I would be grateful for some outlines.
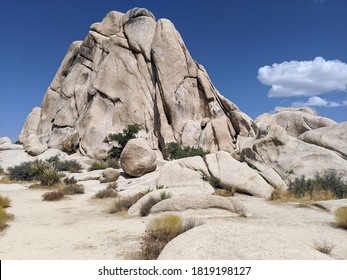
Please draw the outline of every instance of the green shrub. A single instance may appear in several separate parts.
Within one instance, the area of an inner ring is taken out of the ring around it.
[[[9,167],[8,170],[8,175],[10,180],[25,181],[31,181],[38,180],[38,176],[40,175],[38,171],[33,169],[32,167],[33,163],[31,162],[24,162],[19,165],[13,167]],[[43,163],[43,161],[38,161],[37,159],[37,163]]]
[[[335,172],[324,172],[321,174],[317,173],[314,179],[307,179],[303,176],[296,178],[289,183],[288,193],[289,192],[295,196],[295,197],[300,198],[307,196],[312,198],[318,193],[326,193],[327,197],[331,198],[331,193],[335,197],[340,199],[347,197],[347,183],[343,181],[341,176]]]
[[[68,177],[64,178],[63,183],[64,181],[64,184],[68,185],[72,185],[77,184],[77,180],[72,176],[73,177]]]
[[[114,213],[126,211],[140,199],[144,196],[149,193],[149,190],[141,192],[140,192],[130,196],[120,197],[122,198],[117,198],[112,207],[110,210],[110,213]]]
[[[10,207],[11,203],[11,200],[7,197],[0,195],[0,208],[6,208]]]
[[[54,166],[59,171],[66,171],[74,173],[80,172],[80,171],[82,168],[81,164],[79,163],[75,160],[69,160],[61,161],[57,155],[46,160],[46,161]]]
[[[90,167],[89,166],[88,171],[99,170],[103,170],[107,168],[112,168],[117,169],[120,167],[118,161],[119,160],[109,158],[108,159],[102,160],[98,160],[94,161]]]
[[[70,137],[64,140],[60,143],[60,149],[68,154],[72,154],[76,153],[79,145],[77,140],[75,136],[70,136]]]
[[[171,160],[189,157],[200,156],[202,157],[209,153],[209,151],[207,151],[202,148],[188,147],[190,146],[184,147],[180,146],[177,142],[171,142],[166,145],[165,152],[167,159]]]
[[[63,192],[65,195],[69,195],[84,194],[85,191],[84,186],[77,184],[70,184],[68,185],[63,188]]]
[[[53,191],[44,193],[42,196],[43,200],[46,201],[53,201],[62,200],[60,199],[64,198],[64,192],[60,190],[56,191]]]
[[[116,147],[112,147],[108,153],[108,157],[110,158],[119,159],[122,152],[128,141],[132,139],[136,138],[137,133],[140,131],[140,126],[136,124],[132,125],[129,125],[125,130],[124,128],[122,133],[112,134],[109,135],[108,138],[111,141],[116,141],[118,145]]]
[[[32,169],[39,174],[38,177],[41,186],[49,187],[58,186],[60,182],[63,175],[59,173],[57,169],[52,165],[46,162],[35,161],[32,165]]]
[[[335,212],[335,216],[338,223],[338,226],[343,228],[347,229],[347,206],[346,206],[338,208]]]

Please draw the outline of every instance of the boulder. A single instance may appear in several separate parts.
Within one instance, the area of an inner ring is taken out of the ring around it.
[[[111,168],[107,168],[102,172],[102,176],[99,179],[100,182],[103,183],[113,182],[117,181],[120,175],[120,173],[117,169]]]
[[[322,127],[324,127],[336,124],[336,122],[330,119],[322,117],[317,116],[313,110],[309,108],[278,108],[275,114],[270,114],[266,113],[257,117],[255,122],[263,122],[269,125],[278,125],[285,129],[289,135],[297,138],[299,136],[303,133],[307,131],[313,130]]]
[[[138,177],[150,172],[154,171],[156,168],[156,159],[155,152],[151,148],[146,140],[142,138],[138,138],[129,140],[122,152],[120,158],[120,164],[125,173],[129,175],[134,177]]]
[[[46,144],[42,144],[38,137],[36,135],[32,134],[26,139],[24,146],[25,150],[28,154],[32,156],[36,156],[41,154],[46,151],[48,147],[47,146]]]
[[[347,159],[347,122],[343,122],[331,125],[326,127],[320,128],[314,130],[308,131],[300,135],[298,139],[302,140],[302,141],[320,146],[330,150],[338,152],[341,156]]]
[[[11,150],[22,150],[24,149],[22,145],[17,144],[13,144],[10,138],[6,137],[1,137],[0,140],[0,151]]]
[[[211,222],[207,224],[196,227],[180,235],[168,243],[158,257],[159,260],[327,260],[332,259],[329,255],[323,254],[303,242],[297,240],[289,234],[285,234],[275,227],[269,229],[262,226],[237,222],[230,222],[224,221],[222,222]]]
[[[215,154],[210,154],[206,155],[206,163],[211,175],[220,179],[221,183],[231,188],[233,188],[237,191],[253,195],[255,196],[267,198],[270,197],[273,190],[273,187],[268,184],[258,173],[257,171],[249,167],[246,163],[242,163],[236,160],[228,153],[223,151],[220,151]]]
[[[40,119],[41,112],[41,108],[37,107],[34,107],[27,117],[18,139],[20,142],[26,144],[26,141],[29,136],[37,132]]]

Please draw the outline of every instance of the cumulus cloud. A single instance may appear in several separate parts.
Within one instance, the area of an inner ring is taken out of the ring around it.
[[[341,102],[336,102],[327,100],[317,96],[315,96],[308,98],[309,99],[305,102],[300,102],[302,101],[297,102],[293,102],[291,106],[294,107],[338,107],[347,106],[347,99]]]
[[[347,64],[337,60],[326,60],[321,57],[317,57],[312,61],[291,61],[278,64],[276,63],[271,66],[265,66],[258,69],[258,80],[265,85],[272,86],[267,96],[272,97],[308,96],[314,96],[325,93],[336,91],[347,91]]]

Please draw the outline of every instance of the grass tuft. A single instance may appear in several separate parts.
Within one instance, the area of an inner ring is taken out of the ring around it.
[[[347,206],[346,206],[338,208],[335,212],[335,216],[337,221],[337,225],[342,228],[347,229]]]
[[[332,244],[328,242],[324,241],[325,242],[315,242],[314,244],[314,248],[318,251],[324,254],[330,255],[331,252],[335,246],[335,245]]]
[[[13,219],[14,216],[10,214],[7,213],[4,209],[0,207],[0,232],[2,231],[8,226],[7,223],[9,220]]]
[[[88,169],[88,171],[99,170],[103,170],[107,168],[112,168],[117,169],[120,167],[118,161],[119,160],[109,158],[105,160],[97,160],[92,163],[92,164]]]
[[[94,197],[99,199],[110,198],[114,198],[118,196],[118,192],[115,190],[111,188],[107,188],[102,190],[101,190],[96,193]]]
[[[150,189],[146,191],[140,192],[130,196],[120,197],[122,198],[117,198],[109,212],[112,213],[116,213],[126,211],[140,199],[144,196],[149,193]]]
[[[69,184],[63,188],[63,193],[66,195],[70,195],[83,194],[85,193],[85,189],[84,186],[77,184]]]
[[[56,191],[53,191],[44,193],[42,196],[43,200],[46,201],[55,201],[60,200],[64,198],[64,192],[60,190]]]
[[[0,195],[0,208],[7,208],[11,206],[11,200],[7,197]]]

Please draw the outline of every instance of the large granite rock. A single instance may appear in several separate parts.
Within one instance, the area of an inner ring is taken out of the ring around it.
[[[158,20],[146,9],[135,8],[124,14],[119,12],[110,12],[101,23],[93,24],[84,41],[75,41],[70,47],[43,99],[41,111],[38,118],[38,109],[31,113],[22,131],[20,139],[26,147],[33,144],[28,137],[32,134],[37,135],[37,142],[41,142],[41,147],[32,152],[37,153],[44,151],[43,147],[58,148],[61,142],[71,136],[77,137],[80,153],[93,158],[101,158],[106,156],[111,144],[103,142],[108,134],[120,132],[130,124],[136,123],[141,126],[140,136],[147,139],[152,149],[163,151],[168,142],[176,141],[185,146],[201,147],[212,152],[222,150],[234,152],[237,136],[255,136],[257,127],[254,122],[231,102],[222,96],[213,85],[204,67],[194,61],[179,34],[172,23],[165,19]]]
[[[120,159],[120,164],[125,173],[129,175],[134,177],[138,177],[155,170],[157,165],[156,162],[156,158],[155,153],[148,144],[146,140],[142,138],[138,138],[129,140],[121,154]]]
[[[256,118],[256,122],[261,122],[266,123],[270,125],[278,125],[285,129],[290,136],[296,137],[300,136],[303,132],[310,131],[322,127],[330,126],[331,125],[336,124],[336,122],[330,119],[322,117],[317,116],[313,110],[309,108],[278,108],[275,114],[271,114],[267,113],[261,115]]]
[[[314,144],[337,152],[343,157],[347,160],[347,122],[344,122],[332,125],[326,127],[320,128],[310,131],[308,131],[300,135],[298,139],[308,143]]]

